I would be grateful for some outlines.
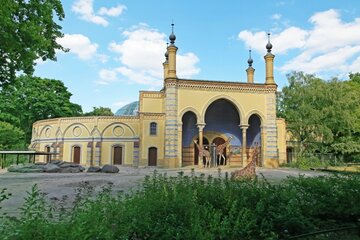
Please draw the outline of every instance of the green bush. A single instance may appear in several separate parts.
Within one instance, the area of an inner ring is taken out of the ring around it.
[[[94,194],[94,189],[86,182],[76,190],[76,198],[72,207],[67,209],[64,199],[51,204],[46,201],[44,195],[34,186],[22,208],[22,214],[16,218],[7,218],[0,226],[0,236],[4,239],[188,239],[277,239],[285,237],[348,224],[356,224],[360,218],[360,176],[337,176],[306,178],[301,176],[297,178],[289,178],[277,185],[271,185],[261,180],[256,180],[233,181],[227,178],[223,179],[211,177],[184,176],[181,172],[178,177],[170,177],[154,173],[154,175],[146,178],[141,188],[128,194],[122,193],[114,197],[110,184],[105,186],[99,194]]]

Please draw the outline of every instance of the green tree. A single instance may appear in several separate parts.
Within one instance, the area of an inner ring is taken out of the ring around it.
[[[345,81],[340,81],[336,78],[326,81],[311,75],[300,72],[295,72],[288,75],[289,85],[283,88],[282,92],[279,97],[278,111],[278,115],[285,118],[287,122],[287,126],[294,139],[300,143],[300,152],[315,152],[326,153],[330,152],[350,156],[360,152],[360,144],[357,138],[359,132],[360,116],[359,112],[360,106],[360,101],[358,89],[353,85],[359,75],[354,75],[355,80]]]
[[[57,38],[62,37],[61,27],[55,22],[54,13],[61,22],[65,16],[63,8],[60,0],[0,0],[0,85],[4,83],[14,81],[16,71],[22,71],[26,74],[32,74],[34,70],[35,60],[40,58],[43,60],[49,59],[56,60],[56,55],[55,50],[59,50],[68,51],[56,42]]]
[[[60,80],[44,79],[38,77],[20,76],[15,79],[12,83],[4,86],[0,93],[0,120],[7,120],[12,124],[22,129],[25,133],[25,140],[28,144],[30,142],[32,131],[32,124],[37,120],[60,117],[78,116],[82,114],[82,110],[80,105],[70,102],[71,94]]]
[[[93,107],[93,111],[85,113],[84,115],[87,116],[113,116],[114,114],[111,110],[110,108],[106,107]]]
[[[19,149],[24,148],[24,133],[20,128],[16,127],[9,123],[0,121],[0,150],[6,150]]]

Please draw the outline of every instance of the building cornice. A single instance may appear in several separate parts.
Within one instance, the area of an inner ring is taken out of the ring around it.
[[[277,89],[277,85],[271,84],[272,85],[266,84],[252,83],[234,82],[220,81],[198,80],[176,79],[165,79],[165,87],[176,87],[180,89],[193,89],[209,91],[229,91],[234,92],[267,93],[274,93]]]

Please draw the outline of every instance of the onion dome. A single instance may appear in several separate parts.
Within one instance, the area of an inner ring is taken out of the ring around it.
[[[270,41],[270,33],[268,33],[268,43],[266,45],[267,52],[270,53],[272,48],[272,45]]]

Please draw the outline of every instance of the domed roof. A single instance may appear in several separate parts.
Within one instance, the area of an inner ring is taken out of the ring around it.
[[[128,104],[122,107],[116,111],[115,116],[134,116],[138,115],[139,103],[139,101],[135,101],[133,102]]]

